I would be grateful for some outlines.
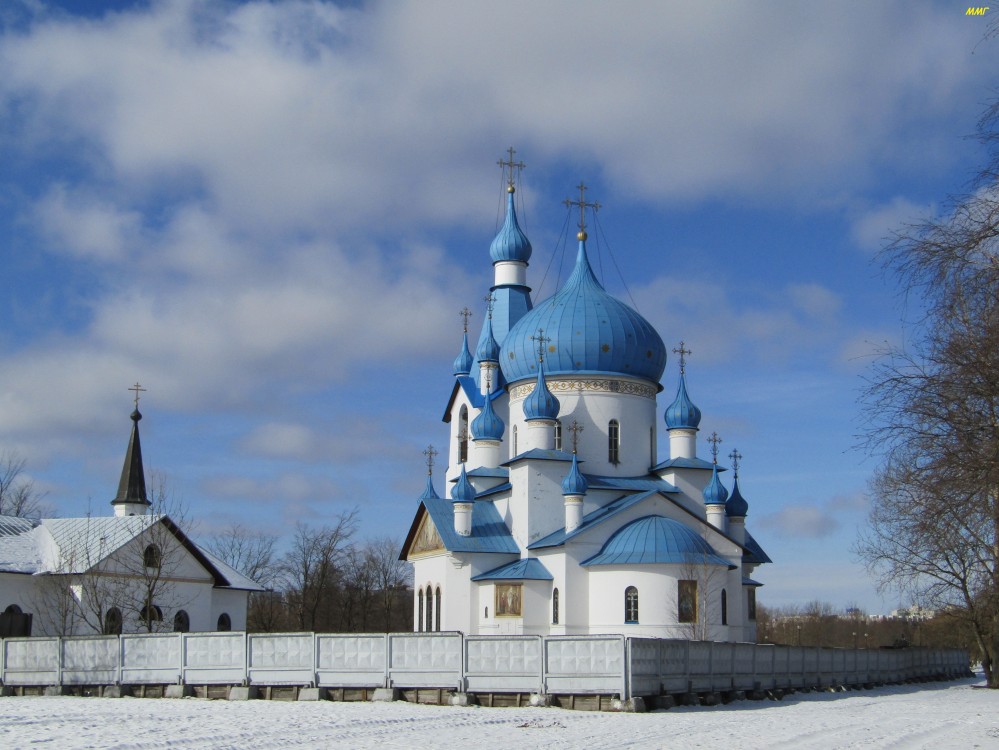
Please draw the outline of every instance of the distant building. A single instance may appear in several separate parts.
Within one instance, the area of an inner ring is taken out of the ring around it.
[[[489,249],[494,276],[477,345],[469,348],[467,328],[453,369],[455,377],[443,418],[450,426],[446,478],[452,489],[442,499],[433,485],[431,449],[427,483],[401,554],[414,568],[414,631],[458,630],[472,634],[577,634],[600,633],[738,641],[755,641],[756,567],[771,560],[745,527],[749,506],[738,488],[737,451],[731,453],[736,469],[731,494],[722,483],[717,458],[719,438],[711,436],[713,461],[696,455],[701,412],[688,395],[683,342],[675,397],[664,412],[670,458],[660,462],[657,400],[668,351],[657,331],[636,311],[606,292],[591,267],[587,246],[585,193],[570,203],[580,209],[578,247],[571,276],[552,297],[534,304],[526,278],[532,247],[516,218],[512,152],[505,222]]]
[[[0,637],[23,635],[109,634],[127,632],[245,630],[249,592],[264,589],[194,543],[167,515],[150,514],[151,504],[147,498],[138,426],[141,417],[137,405],[131,416],[133,425],[117,494],[111,502],[115,515],[105,517],[34,519],[0,516]]]
[[[929,620],[934,618],[937,614],[937,610],[927,609],[917,605],[913,605],[907,608],[896,609],[891,611],[890,616],[892,619],[916,621]]]

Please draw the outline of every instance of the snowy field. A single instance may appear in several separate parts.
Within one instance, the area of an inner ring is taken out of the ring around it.
[[[197,699],[0,698],[0,748],[236,748],[404,748],[408,750],[485,748],[511,750],[534,748],[740,748],[865,748],[999,748],[999,692],[976,688],[982,680],[967,680],[836,694],[812,693],[791,695],[780,702],[737,702],[727,706],[678,708],[643,714],[591,713],[548,708],[503,709],[441,707],[398,703],[342,703],[232,702]]]

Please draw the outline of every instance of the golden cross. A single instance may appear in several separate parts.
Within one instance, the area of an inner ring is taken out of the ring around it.
[[[136,410],[138,409],[138,405],[140,397],[139,394],[141,392],[145,392],[147,389],[141,387],[141,385],[137,382],[136,384],[128,389],[126,390],[135,391],[134,401]]]
[[[435,450],[431,443],[423,452],[426,457],[426,461],[428,469],[428,475],[432,475],[432,473],[434,462],[434,458],[438,455],[438,451]]]
[[[537,342],[539,358],[539,363],[543,363],[544,357],[544,352],[545,344],[551,341],[551,338],[544,336],[544,329],[539,328],[537,332],[537,336],[531,336],[530,340]]]
[[[501,158],[497,163],[504,171],[508,171],[508,192],[515,192],[514,181],[514,171],[515,167],[519,171],[524,169],[526,166],[522,161],[514,162],[515,149],[511,146],[508,150],[509,159],[505,161]]]
[[[568,430],[572,433],[571,441],[572,440],[573,451],[574,455],[577,451],[577,446],[579,437],[579,433],[583,431],[584,427],[574,420]]]
[[[739,462],[743,456],[736,449],[732,449],[734,450],[729,454],[729,458],[732,460],[732,464],[734,475],[737,479],[738,476]]]
[[[468,331],[468,320],[474,313],[466,306],[459,312],[459,316],[463,318],[463,324],[464,332],[467,333]]]
[[[585,208],[592,208],[595,213],[602,206],[597,202],[590,203],[585,200],[585,191],[588,189],[582,181],[577,186],[580,192],[580,197],[578,201],[572,200],[568,198],[563,201],[564,205],[570,208],[578,205],[580,212],[580,218],[578,224],[579,230],[578,237],[581,241],[586,239]]]
[[[717,432],[713,432],[707,441],[712,444],[711,450],[713,458],[715,464],[717,464],[718,449],[718,445],[724,441],[717,435]]]
[[[685,342],[681,340],[679,344],[679,348],[674,348],[672,352],[679,355],[680,359],[680,372],[682,376],[685,372],[685,367],[686,355],[692,354],[691,350],[685,348]]]

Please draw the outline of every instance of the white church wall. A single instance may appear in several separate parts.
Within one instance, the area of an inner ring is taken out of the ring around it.
[[[214,589],[210,591],[211,605],[211,620],[206,630],[214,630],[217,626],[221,614],[226,614],[230,617],[232,631],[246,630],[248,596],[248,592],[225,589]]]
[[[679,490],[681,494],[673,496],[689,510],[702,519],[706,519],[706,512],[703,497],[703,491],[710,481],[711,477],[711,471],[698,469],[678,469],[659,473],[660,477],[674,486]]]
[[[512,485],[508,508],[511,533],[518,545],[523,548],[546,535],[564,527],[564,507],[561,492],[561,483],[570,466],[567,461],[523,460],[510,467],[510,481]]]

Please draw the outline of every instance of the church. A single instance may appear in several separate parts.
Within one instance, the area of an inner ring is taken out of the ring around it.
[[[573,271],[549,299],[533,302],[527,276],[533,246],[519,225],[514,197],[520,168],[511,151],[500,163],[508,177],[505,221],[489,248],[493,277],[474,350],[469,343],[467,306],[462,312],[466,329],[453,366],[454,380],[442,419],[450,429],[444,498],[436,490],[433,477],[435,450],[427,448],[428,476],[399,559],[411,562],[414,574],[414,632],[459,631],[469,634],[581,635],[602,634],[740,642],[756,640],[756,567],[772,562],[745,526],[749,508],[738,487],[738,451],[732,451],[732,491],[727,490],[718,461],[720,437],[707,438],[709,459],[698,454],[700,412],[688,392],[685,343],[679,343],[674,395],[659,421],[657,403],[667,362],[667,348],[656,329],[635,310],[608,293],[592,269],[587,247],[586,217],[600,206],[586,201],[585,188],[566,206],[580,211]],[[665,427],[669,458],[659,461],[661,427]]]
[[[155,513],[147,494],[139,432],[138,392],[144,390],[136,383],[135,408],[131,414],[132,426],[117,493],[111,502],[112,514],[102,517],[33,519],[0,515],[0,637],[39,635],[57,636],[151,632],[179,632],[243,630],[246,626],[249,593],[265,589],[192,541],[168,515]]]

